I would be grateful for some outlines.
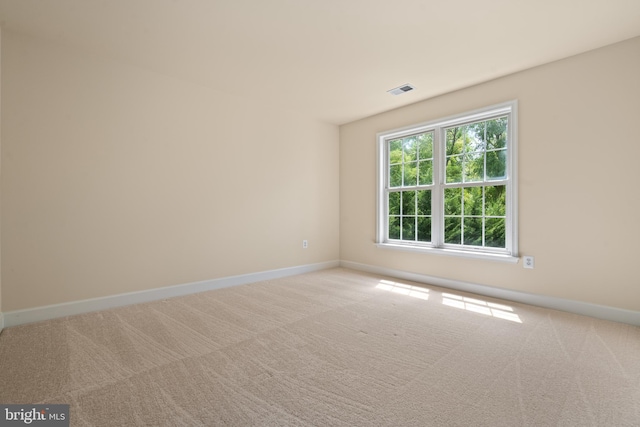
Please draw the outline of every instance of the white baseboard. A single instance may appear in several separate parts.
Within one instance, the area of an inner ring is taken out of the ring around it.
[[[45,320],[107,309],[123,306],[159,300],[201,292],[278,278],[302,274],[325,269],[338,267],[340,263],[338,260],[273,270],[215,279],[141,291],[90,299],[13,311],[4,313],[4,326],[8,327]]]
[[[528,293],[449,279],[375,266],[342,260],[339,264],[343,267],[417,282],[502,299],[588,316],[608,320],[640,326],[640,312],[578,301]]]
[[[341,266],[346,268],[408,280],[527,304],[640,326],[640,312],[593,304],[584,302],[528,293],[415,273],[343,260],[319,263],[215,279],[142,291],[39,307],[0,313],[0,333],[3,328],[45,320],[163,299],[234,286],[306,273]]]
[[[0,334],[4,328],[4,317],[2,312],[0,312]]]

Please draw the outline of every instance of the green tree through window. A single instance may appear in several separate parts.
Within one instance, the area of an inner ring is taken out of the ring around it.
[[[408,241],[431,242],[431,191],[430,187],[433,182],[433,132],[426,132],[389,141],[388,146],[389,170],[389,190],[387,194],[388,210],[388,233],[389,239]]]
[[[504,116],[493,119],[445,129],[446,139],[445,171],[446,181],[444,188],[444,243],[471,246],[505,248],[506,206],[505,185],[491,185],[493,181],[503,181],[506,177],[508,119]]]

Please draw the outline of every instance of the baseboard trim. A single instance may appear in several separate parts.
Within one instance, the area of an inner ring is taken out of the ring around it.
[[[326,262],[246,274],[141,291],[83,300],[0,313],[0,332],[5,328],[45,320],[164,299],[212,290],[312,272],[341,266],[346,268],[418,282],[532,305],[608,320],[640,326],[640,312],[578,301],[528,293],[416,273],[342,260]]]
[[[9,327],[67,316],[108,309],[123,306],[153,301],[218,289],[312,272],[341,266],[340,262],[336,260],[325,262],[305,265],[221,278],[141,291],[51,305],[13,311],[4,313],[4,326]],[[0,314],[0,323],[3,318]]]
[[[2,312],[0,312],[0,334],[4,328],[4,316]]]
[[[392,269],[349,261],[342,260],[339,264],[343,267],[375,274],[383,275],[456,290],[538,306],[592,317],[640,326],[640,312],[578,301],[528,293],[455,280]]]

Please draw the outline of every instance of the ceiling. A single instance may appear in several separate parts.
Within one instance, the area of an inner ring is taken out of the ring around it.
[[[341,124],[640,35],[640,0],[257,0],[0,0],[0,23],[2,29],[39,37],[185,80],[271,107],[298,111],[308,117],[335,124]],[[398,96],[389,95],[386,91],[406,83],[413,84],[417,90]]]

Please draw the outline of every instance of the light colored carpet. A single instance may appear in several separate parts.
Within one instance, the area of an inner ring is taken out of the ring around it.
[[[5,329],[0,336],[0,403],[70,403],[72,425],[101,426],[151,425],[164,426],[278,426],[640,426],[640,327],[627,325],[430,287],[411,287],[412,283],[341,269],[325,271]]]

